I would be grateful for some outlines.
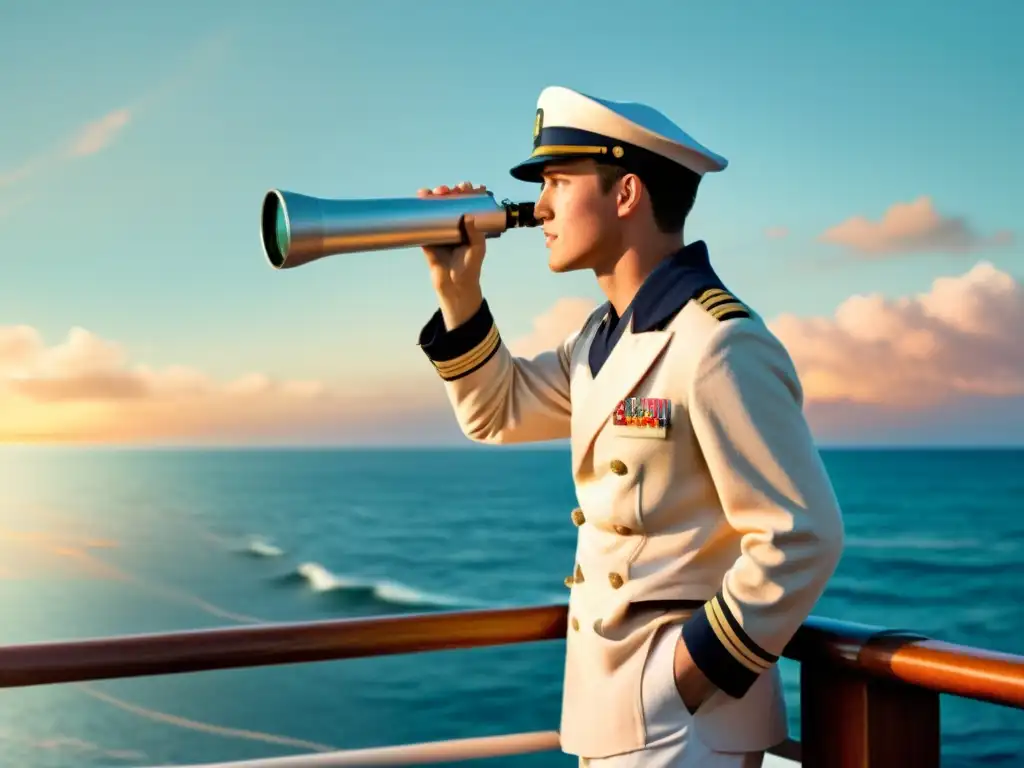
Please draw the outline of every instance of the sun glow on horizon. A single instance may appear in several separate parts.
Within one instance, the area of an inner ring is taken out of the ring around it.
[[[192,368],[176,366],[160,370],[131,363],[119,345],[76,327],[62,341],[49,347],[36,330],[26,326],[0,327],[0,444],[291,444],[448,442],[459,437],[442,384],[426,365],[413,375],[339,385],[318,381],[276,381],[260,372],[247,374],[221,383]],[[781,316],[768,323],[788,349],[800,373],[812,425],[839,436],[851,424],[848,414],[882,425],[899,416],[925,422],[948,410],[963,398],[1015,402],[1024,397],[1024,355],[1016,335],[1024,323],[1024,289],[1014,277],[982,261],[961,275],[938,278],[927,293],[890,299],[875,295],[849,297],[830,317]],[[508,344],[514,353],[530,356],[552,347],[578,327],[594,303],[583,299],[562,299],[536,319],[531,333]]]

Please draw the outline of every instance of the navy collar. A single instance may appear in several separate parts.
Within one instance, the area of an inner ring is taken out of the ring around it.
[[[686,304],[710,288],[726,288],[711,267],[707,247],[703,241],[696,241],[667,256],[647,277],[620,319],[609,301],[604,304],[606,312],[591,342],[588,357],[592,376],[596,376],[607,360],[628,323],[632,322],[632,333],[642,333],[664,329]]]
[[[641,333],[663,329],[674,316],[690,301],[709,288],[725,288],[712,268],[707,247],[704,241],[695,241],[665,258],[647,277],[621,319],[627,321],[632,320],[632,333]],[[610,303],[608,309],[609,324],[614,327],[620,321]]]

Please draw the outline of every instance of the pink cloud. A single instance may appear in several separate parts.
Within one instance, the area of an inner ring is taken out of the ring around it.
[[[1024,324],[1024,288],[1016,278],[984,261],[964,273],[937,278],[924,294],[892,298],[875,295],[853,296],[840,304],[832,315],[807,318],[784,314],[769,324],[792,355],[804,387],[806,413],[817,438],[824,442],[904,444],[956,443],[987,444],[1024,442],[1024,347],[1017,337]],[[514,353],[528,357],[553,347],[580,327],[597,302],[581,298],[563,298],[535,318],[531,332],[508,343]]]
[[[509,342],[509,348],[514,354],[525,357],[532,357],[541,352],[555,348],[570,334],[581,329],[588,316],[596,308],[596,303],[593,299],[579,298],[561,298],[549,309],[534,319],[532,332]]]
[[[878,295],[853,296],[842,303],[832,317],[801,318],[785,314],[770,323],[773,330],[790,351],[802,379],[808,404],[856,405],[862,409],[895,409],[917,413],[946,406],[963,398],[1024,398],[1024,348],[1018,335],[1024,326],[1024,289],[1014,277],[982,261],[963,275],[935,279],[928,293],[891,299]]]
[[[0,191],[7,199],[0,199],[0,218],[5,218],[28,198],[20,189],[18,197],[13,197],[14,190],[29,185],[25,183],[59,170],[71,162],[106,151],[123,135],[126,128],[138,118],[182,89],[188,87],[202,77],[226,55],[230,44],[230,34],[222,32],[211,36],[189,51],[171,75],[147,90],[127,106],[115,109],[74,129],[63,140],[40,150],[11,168],[0,168]]]
[[[947,216],[939,214],[929,197],[922,197],[910,203],[896,203],[887,210],[880,221],[872,221],[862,216],[853,217],[826,230],[819,238],[822,242],[838,245],[870,258],[875,258],[919,252],[968,253],[986,248],[1010,245],[1015,239],[1010,231],[1000,231],[988,236],[979,235],[964,217]]]
[[[122,108],[113,111],[92,122],[82,125],[65,141],[24,161],[13,169],[0,172],[0,190],[14,187],[36,176],[74,160],[99,153],[113,144],[133,118],[133,111],[128,108]],[[6,208],[13,203],[9,203],[4,208],[0,208],[0,214],[6,214]]]
[[[39,163],[37,158],[23,163],[19,166],[7,171],[0,172],[0,189],[7,186],[11,186],[27,179],[31,177]]]
[[[72,141],[67,151],[68,155],[72,157],[80,157],[95,154],[107,147],[117,138],[130,121],[132,117],[131,109],[123,108],[112,111],[101,118],[82,127]]]
[[[763,234],[769,239],[785,239],[789,234],[788,228],[782,226],[768,227]]]
[[[223,382],[187,365],[155,368],[133,362],[121,345],[80,328],[72,328],[63,340],[49,345],[32,326],[0,326],[0,441],[228,444],[253,443],[299,444],[304,443],[389,444],[464,443],[439,380],[425,360],[418,371],[389,381],[360,378],[342,385],[324,381],[288,381],[254,371]],[[792,355],[804,386],[806,410],[816,437],[827,442],[1019,442],[1024,440],[1024,347],[1017,336],[1024,325],[1024,287],[1016,278],[985,261],[962,274],[938,278],[923,294],[893,298],[876,295],[851,296],[832,315],[806,318],[785,314],[769,324]],[[581,327],[596,301],[566,297],[535,319],[531,330],[508,344],[517,354],[529,357],[553,347]]]
[[[1024,441],[1024,346],[1018,337],[1024,325],[1024,286],[1013,276],[984,261],[962,274],[938,277],[923,294],[891,298],[876,295],[852,296],[838,306],[831,316],[802,318],[786,313],[768,324],[791,353],[803,383],[807,416],[817,439],[827,443],[935,444],[1018,444]],[[534,320],[532,332],[509,343],[515,354],[530,356],[552,348],[580,326],[597,303],[586,298],[561,299]]]
[[[423,380],[399,383],[361,382],[352,386],[334,386],[324,381],[278,380],[261,373],[250,373],[228,381],[217,381],[197,369],[178,365],[160,369],[131,363],[121,346],[81,328],[73,328],[62,342],[48,346],[36,329],[26,326],[0,327],[0,441],[119,442],[299,442],[307,439],[332,442],[372,442],[389,437],[400,440],[412,438],[420,427],[433,429],[443,436],[452,436],[447,424],[455,421],[445,409],[442,387],[423,388]],[[431,375],[425,370],[420,377],[425,380]]]

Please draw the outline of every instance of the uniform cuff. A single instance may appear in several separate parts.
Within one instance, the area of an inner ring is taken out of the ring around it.
[[[473,373],[489,361],[499,348],[501,339],[485,299],[474,316],[453,330],[447,330],[440,310],[436,311],[421,331],[418,343],[444,381],[453,381]]]
[[[720,591],[684,624],[682,635],[686,646],[695,664],[713,684],[731,697],[740,698],[746,693],[761,673],[770,669],[779,658],[758,646],[746,633],[731,612]]]

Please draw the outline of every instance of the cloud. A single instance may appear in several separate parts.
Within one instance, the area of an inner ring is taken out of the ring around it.
[[[808,403],[848,405],[916,413],[952,405],[962,398],[1024,398],[1024,348],[1018,335],[1024,326],[1024,289],[1015,278],[984,261],[960,276],[936,278],[927,294],[889,299],[877,294],[854,296],[841,303],[832,317],[801,318],[788,314],[776,318],[770,326],[787,348],[799,370]]]
[[[919,252],[934,252],[962,254],[989,248],[1010,245],[1015,239],[1010,231],[1000,231],[988,236],[978,235],[964,217],[945,216],[938,213],[929,197],[921,197],[911,203],[896,203],[887,210],[880,221],[874,222],[862,216],[853,217],[826,230],[819,239],[823,242],[841,246],[869,258],[879,258]]]
[[[789,234],[788,228],[782,226],[768,227],[763,234],[769,239],[781,239],[786,238]]]
[[[805,392],[805,411],[817,439],[824,443],[911,445],[942,443],[984,445],[1024,443],[1024,346],[1018,337],[1024,325],[1024,286],[1011,275],[984,261],[962,274],[937,278],[923,294],[891,298],[875,295],[852,296],[838,306],[832,315],[804,318],[785,313],[768,323],[794,358]],[[553,347],[581,325],[596,303],[586,299],[562,299],[535,319],[532,332],[509,344],[514,353],[529,356]]]
[[[41,164],[39,159],[32,159],[11,170],[0,173],[0,190],[4,187],[13,185],[30,177],[38,166]]]
[[[81,157],[96,154],[111,144],[132,119],[132,111],[128,108],[122,108],[113,111],[98,120],[86,125],[73,140],[68,148],[67,155],[71,157]]]
[[[509,343],[509,349],[515,355],[532,358],[541,352],[553,349],[572,333],[581,329],[588,316],[596,308],[596,302],[590,299],[580,298],[563,298],[556,301],[552,307],[534,319],[532,332]]]
[[[9,200],[0,200],[0,219],[6,216],[28,197],[23,193],[16,199],[9,198],[11,190],[31,180],[57,170],[71,162],[97,154],[111,147],[142,114],[183,87],[194,82],[225,54],[230,37],[222,33],[210,37],[188,53],[175,72],[157,84],[133,102],[118,107],[81,125],[69,133],[65,139],[31,157],[9,170],[0,170],[0,192],[7,193]]]
[[[428,364],[416,373],[389,380],[361,377],[342,385],[318,380],[281,380],[257,371],[222,382],[186,365],[157,368],[133,363],[120,345],[81,328],[72,328],[60,342],[48,345],[38,330],[28,326],[0,326],[0,441],[196,444],[465,444],[442,387]],[[1017,336],[1024,325],[1024,285],[984,260],[963,274],[940,277],[923,294],[892,298],[875,295],[854,295],[840,304],[832,315],[807,318],[785,313],[768,323],[794,359],[804,387],[807,416],[817,438],[827,442],[1019,444],[1024,441],[1024,347]],[[528,357],[552,348],[581,326],[596,302],[582,298],[563,298],[535,319],[531,331],[508,344],[515,354]]]
[[[112,145],[132,120],[134,115],[133,110],[128,107],[121,107],[110,112],[95,120],[81,126],[66,139],[48,150],[27,160],[14,169],[0,173],[0,190],[9,189],[40,175],[53,170],[69,162],[85,157],[97,154]],[[1,210],[6,214],[15,204],[10,202]]]
[[[81,328],[72,328],[62,342],[49,346],[37,330],[28,326],[0,326],[0,442],[280,442],[371,442],[392,439],[402,442],[430,430],[443,437],[453,437],[451,413],[443,408],[443,387],[424,388],[419,380],[394,384],[366,380],[346,387],[313,380],[278,380],[261,373],[250,373],[222,383],[193,368],[178,365],[160,369],[130,363],[121,346]]]

